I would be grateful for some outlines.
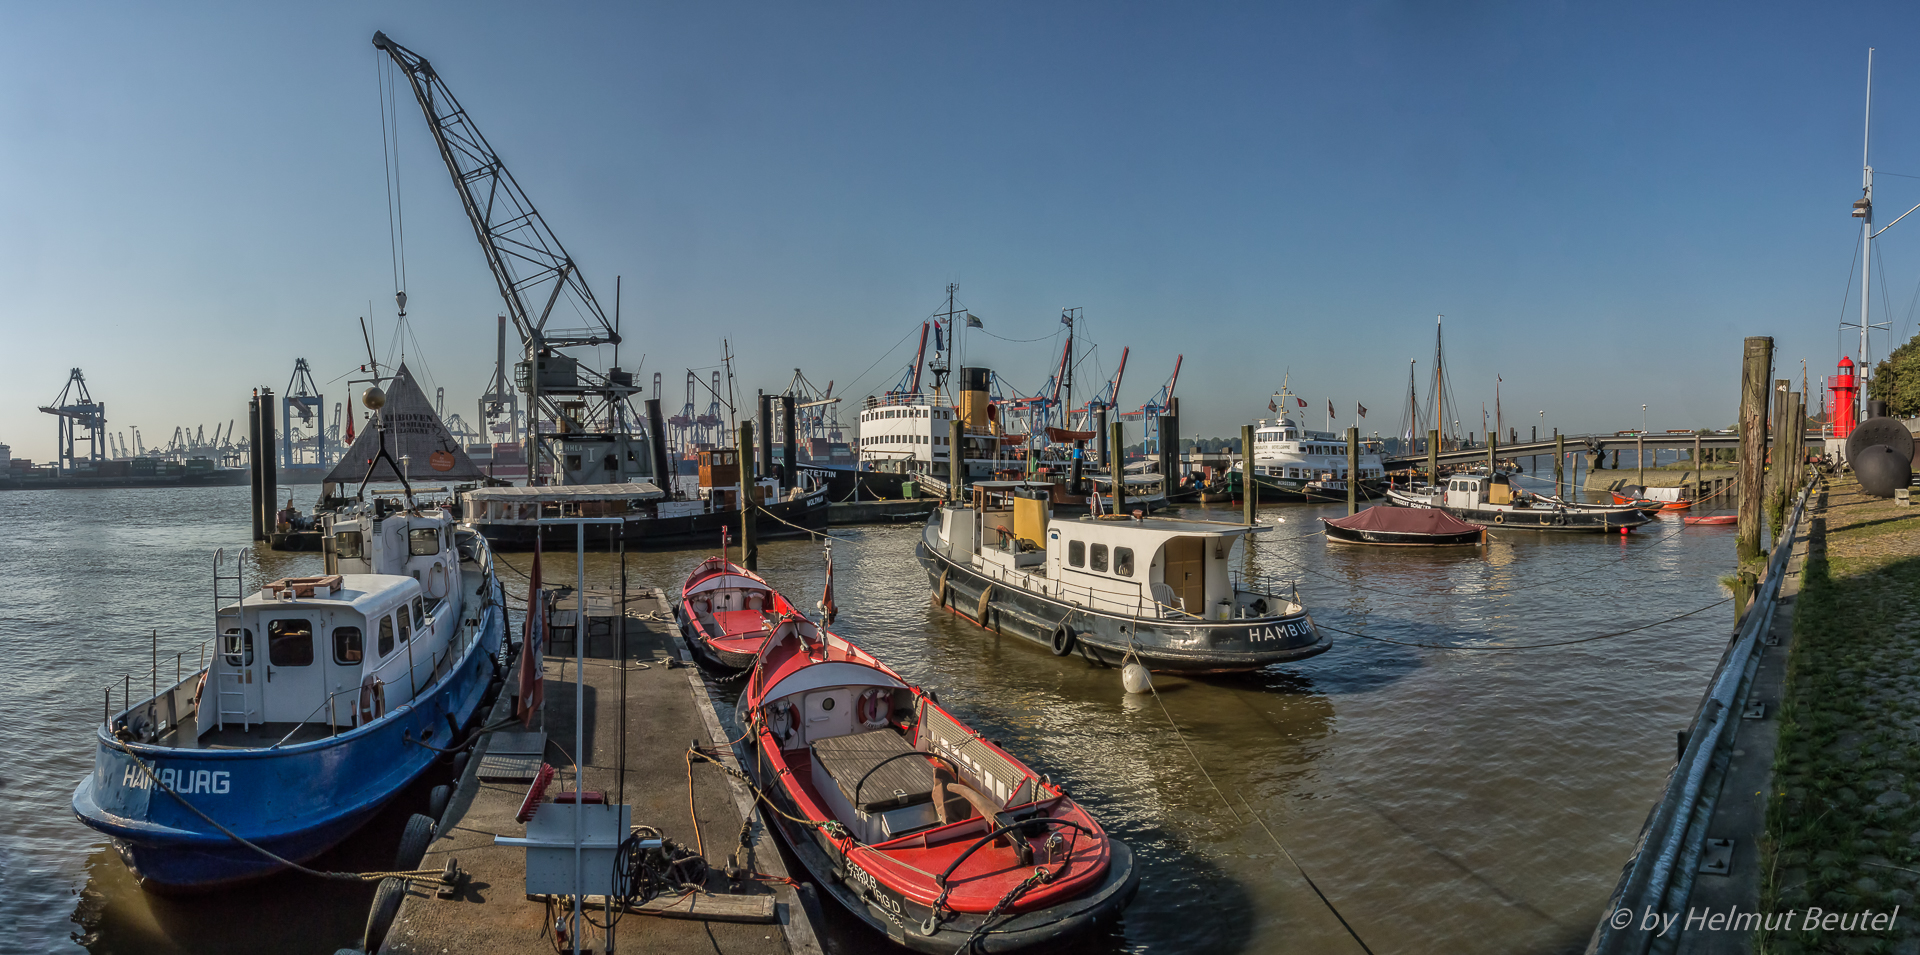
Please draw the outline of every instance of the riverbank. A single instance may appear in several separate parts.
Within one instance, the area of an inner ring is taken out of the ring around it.
[[[1920,511],[1864,495],[1850,477],[1832,483],[1822,534],[1811,549],[1796,617],[1768,817],[1762,911],[1819,910],[1846,915],[1904,909],[1887,927],[1836,930],[1760,932],[1757,947],[1769,952],[1854,951],[1920,952],[1920,919],[1912,918],[1920,877],[1920,715],[1920,532]]]

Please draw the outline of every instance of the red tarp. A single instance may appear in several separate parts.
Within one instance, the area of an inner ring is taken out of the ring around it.
[[[1421,534],[1455,534],[1481,530],[1479,526],[1459,520],[1442,510],[1435,508],[1412,508],[1392,506],[1374,506],[1349,517],[1326,520],[1329,524],[1350,530]]]

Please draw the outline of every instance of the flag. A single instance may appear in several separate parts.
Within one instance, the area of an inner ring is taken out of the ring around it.
[[[1270,399],[1269,406],[1269,410],[1273,412],[1277,412],[1277,405],[1274,401]]]
[[[1089,498],[1090,510],[1092,515],[1096,517],[1102,515],[1101,501],[1099,492],[1094,491]]]
[[[966,327],[973,328],[983,328],[983,322],[969,311],[966,315]]]
[[[942,325],[936,321],[933,326],[935,346],[936,351],[944,351],[942,332]]]
[[[1367,410],[1364,405],[1357,405],[1358,409],[1359,418],[1365,418],[1367,414]]]
[[[1329,399],[1329,417],[1332,418],[1337,414],[1334,403]]]
[[[352,416],[348,416],[345,438],[345,442],[349,447],[354,443],[355,439],[354,420]]]
[[[1063,315],[1060,320],[1062,325],[1071,325],[1071,319],[1067,316]]]
[[[1302,409],[1304,409],[1308,407],[1306,402],[1302,399],[1296,397],[1296,401],[1298,402],[1298,406]]]
[[[536,714],[544,705],[543,653],[545,638],[546,611],[541,581],[541,546],[540,535],[536,533],[536,543],[532,568],[529,578],[529,587],[519,685],[519,715],[524,726],[530,727]]]
[[[831,626],[837,615],[837,607],[834,600],[833,589],[833,564],[829,545],[826,558],[826,578],[823,598],[820,605],[823,625]]]

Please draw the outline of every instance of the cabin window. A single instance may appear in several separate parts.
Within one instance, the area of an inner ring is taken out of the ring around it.
[[[1069,543],[1068,552],[1068,562],[1071,567],[1083,567],[1085,563],[1085,545],[1083,541],[1074,540]]]
[[[1123,577],[1132,577],[1134,569],[1134,554],[1132,548],[1122,547],[1116,547],[1113,552],[1113,567],[1115,575]]]
[[[412,626],[408,607],[403,603],[396,612],[398,623],[398,637],[401,642],[407,642],[411,638]]]
[[[363,548],[363,534],[358,531],[339,531],[334,536],[334,550],[337,557],[344,559],[362,559],[364,555]]]
[[[1093,571],[1104,572],[1108,570],[1108,546],[1103,544],[1094,544],[1091,548],[1091,554],[1090,567]]]
[[[391,615],[381,617],[379,630],[378,649],[379,658],[383,658],[394,650],[395,642],[394,621]]]
[[[227,663],[231,666],[250,666],[253,662],[253,639],[250,629],[236,629],[230,628],[225,632],[224,649]]]
[[[277,619],[269,622],[267,629],[269,640],[269,658],[271,665],[281,667],[309,666],[314,661],[313,630],[311,621],[306,619]]]
[[[337,627],[332,630],[333,656],[335,664],[354,665],[361,663],[363,658],[363,642],[362,631],[356,627]]]
[[[437,527],[409,529],[409,555],[414,556],[431,556],[440,552],[439,539],[439,532]]]
[[[425,615],[421,598],[417,596],[412,601],[414,619],[416,623],[424,625]]]

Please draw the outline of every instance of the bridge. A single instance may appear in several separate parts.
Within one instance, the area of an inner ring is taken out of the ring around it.
[[[1565,449],[1594,456],[1610,452],[1652,450],[1705,450],[1738,448],[1739,436],[1732,432],[1654,432],[1595,435],[1562,435],[1556,440],[1563,441]],[[1559,446],[1555,439],[1495,446],[1494,451],[1502,459],[1535,456],[1554,456]],[[1441,451],[1435,456],[1440,463],[1468,463],[1485,461],[1489,450],[1486,444],[1472,447]],[[1383,465],[1389,470],[1422,466],[1429,460],[1428,454],[1383,455]],[[1806,440],[1817,441],[1823,440],[1823,432],[1816,429],[1806,432]]]

